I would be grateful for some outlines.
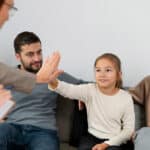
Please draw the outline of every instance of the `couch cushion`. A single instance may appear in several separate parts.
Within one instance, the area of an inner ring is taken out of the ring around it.
[[[142,105],[135,103],[134,103],[135,117],[135,129],[137,130],[144,126],[145,126],[145,112],[143,107],[142,106]]]
[[[71,125],[73,112],[74,106],[74,102],[75,101],[64,98],[60,97],[57,102],[56,118],[56,120],[58,128],[58,132],[60,140],[60,142],[69,142],[70,134]]]
[[[66,142],[60,144],[60,150],[76,150],[78,149],[69,145],[67,144],[69,143],[64,143]]]

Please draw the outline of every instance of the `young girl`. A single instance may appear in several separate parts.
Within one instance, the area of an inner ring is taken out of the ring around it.
[[[81,99],[85,104],[87,110],[88,126],[88,134],[82,139],[80,143],[79,150],[122,150],[122,145],[130,139],[134,130],[134,125],[135,119],[132,99],[130,95],[125,91],[119,88],[122,86],[122,82],[121,63],[118,57],[111,53],[107,53],[98,57],[94,63],[94,67],[96,83],[91,83],[79,85],[74,85],[66,83],[61,81],[55,80],[49,84],[49,88],[61,94],[62,95],[71,99]]]

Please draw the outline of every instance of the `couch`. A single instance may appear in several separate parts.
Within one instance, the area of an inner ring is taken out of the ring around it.
[[[141,107],[143,106],[137,103],[134,103],[135,117],[135,129],[136,131],[145,126],[146,122],[145,124],[145,114],[144,107]]]
[[[60,140],[60,150],[76,150],[76,147],[71,146],[69,143],[70,133],[72,121],[73,112],[74,106],[75,104],[73,100],[69,100],[65,98],[60,97],[57,102],[56,119],[58,128],[58,132]]]
[[[57,111],[56,115],[58,130],[60,141],[60,150],[77,150],[77,148],[69,145],[70,132],[72,120],[72,118],[74,106],[75,105],[73,101],[65,98],[60,98],[57,103]],[[137,130],[143,126],[144,126],[145,122],[144,114],[145,114],[144,110],[142,106],[136,103],[134,104],[135,112],[135,116],[136,120],[135,125],[135,129]]]

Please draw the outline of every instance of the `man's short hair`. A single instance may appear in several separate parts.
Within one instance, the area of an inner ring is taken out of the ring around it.
[[[30,44],[40,42],[41,43],[40,39],[35,33],[26,31],[24,32],[22,32],[17,35],[14,41],[14,45],[15,53],[20,53],[21,51],[21,46],[23,46],[27,44]]]
[[[0,8],[1,8],[5,1],[6,0],[0,0]]]

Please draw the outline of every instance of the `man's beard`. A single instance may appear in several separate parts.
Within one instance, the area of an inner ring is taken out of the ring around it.
[[[34,70],[36,69],[29,68],[25,68],[25,70],[31,73],[37,74],[36,73],[41,69]]]
[[[27,71],[31,73],[32,73],[36,74],[40,69],[42,65],[42,61],[43,60],[39,61],[40,65],[40,67],[36,69],[33,69],[33,68],[31,63],[29,66],[26,66],[22,61],[23,68]]]

